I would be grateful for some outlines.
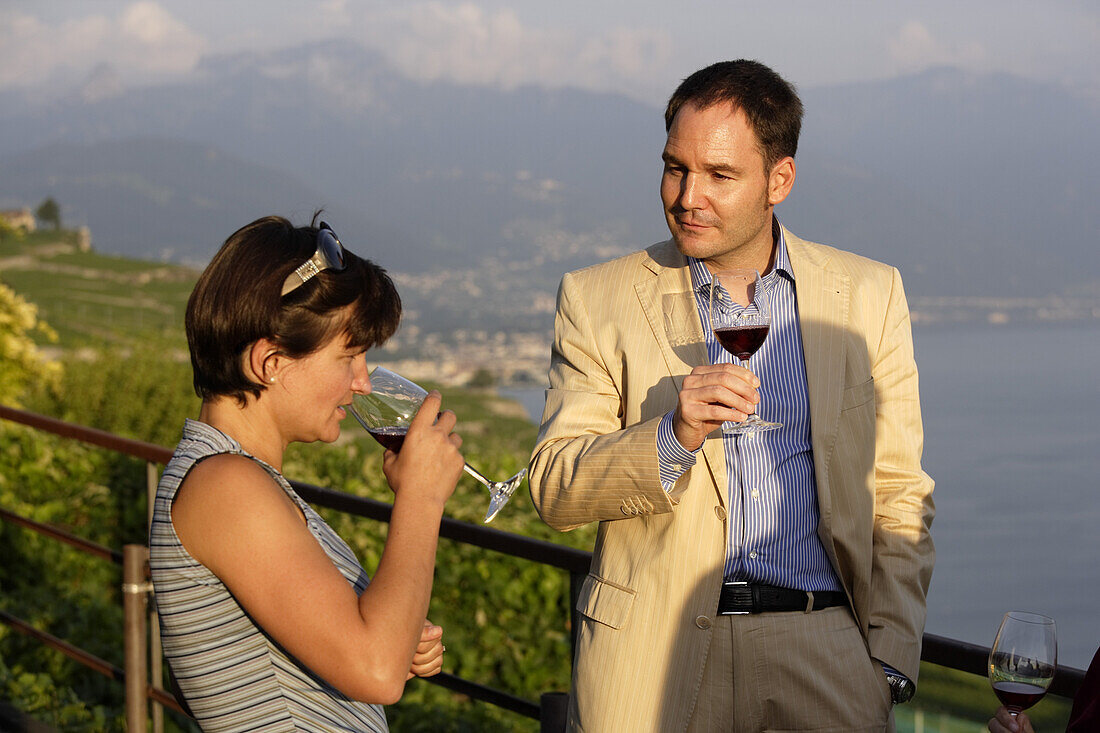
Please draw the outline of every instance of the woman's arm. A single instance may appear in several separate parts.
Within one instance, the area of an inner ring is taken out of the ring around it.
[[[190,554],[216,574],[260,627],[297,659],[350,698],[387,705],[399,699],[421,642],[431,590],[439,526],[444,504],[452,492],[462,470],[461,438],[451,433],[456,421],[452,412],[439,413],[440,397],[433,391],[413,421],[400,454],[386,453],[384,466],[395,495],[394,507],[383,555],[370,585],[359,597],[308,530],[297,506],[259,465],[244,456],[219,455],[197,464],[179,490],[172,514],[177,533]],[[432,641],[423,650],[428,653],[435,645]]]

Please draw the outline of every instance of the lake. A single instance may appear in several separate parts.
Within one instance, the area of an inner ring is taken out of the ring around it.
[[[1009,610],[1033,611],[1055,617],[1059,635],[1059,663],[1085,669],[1100,641],[1100,425],[1093,412],[1100,409],[1100,327],[1066,326],[979,326],[914,329],[925,430],[924,467],[935,480],[936,515],[932,531],[938,555],[928,598],[928,632],[990,647],[1003,614]],[[500,390],[521,402],[537,423],[545,394],[539,389]]]

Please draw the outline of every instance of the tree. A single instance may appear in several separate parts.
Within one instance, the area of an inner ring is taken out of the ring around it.
[[[477,370],[468,382],[468,386],[475,388],[485,388],[493,386],[497,381],[491,371],[483,367]]]
[[[0,403],[15,407],[19,407],[19,401],[29,388],[41,387],[55,381],[60,373],[60,365],[55,362],[45,362],[30,335],[34,330],[43,333],[49,338],[56,339],[56,335],[48,325],[38,319],[37,307],[17,294],[5,285],[0,284]]]
[[[44,223],[52,225],[53,229],[60,229],[61,225],[61,214],[59,204],[51,197],[47,197],[35,211],[35,217]]]

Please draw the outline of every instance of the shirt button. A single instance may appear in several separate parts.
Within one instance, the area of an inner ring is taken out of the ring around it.
[[[760,497],[760,493],[759,489],[753,489],[752,488],[751,493],[752,498],[757,499]]]
[[[749,554],[749,558],[752,559],[756,559],[757,557],[757,552],[753,551],[752,550]]]
[[[722,506],[718,505],[714,509],[716,515],[719,520],[726,520],[726,511]]]
[[[703,629],[709,629],[711,625],[711,620],[707,616],[701,615],[696,618],[695,623],[698,628]]]
[[[671,466],[672,470],[676,472],[682,472],[683,468],[682,464],[676,463]]]

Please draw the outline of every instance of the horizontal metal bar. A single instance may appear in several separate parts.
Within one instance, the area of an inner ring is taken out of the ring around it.
[[[105,546],[87,540],[55,527],[26,518],[0,507],[0,519],[18,525],[72,546],[83,552],[111,561],[118,565],[122,565],[122,553]]]
[[[53,635],[35,628],[25,621],[0,610],[0,620],[17,631],[65,654],[79,663],[115,681],[122,682],[126,679],[124,670]],[[147,692],[149,698],[182,714],[187,715],[185,710],[171,693],[149,685]]]
[[[125,681],[125,674],[122,669],[63,640],[46,632],[36,629],[28,623],[4,611],[0,611],[0,621],[6,624],[23,634],[59,651],[87,667],[107,677],[119,682]]]
[[[926,662],[986,677],[988,673],[988,663],[990,648],[936,635],[925,633],[923,639],[921,660]],[[1048,693],[1072,699],[1083,682],[1085,671],[1076,668],[1058,665]]]
[[[508,554],[572,572],[587,573],[591,563],[592,553],[549,542],[531,538],[445,517],[441,522],[440,536],[449,539]],[[359,497],[296,481],[291,481],[292,486],[307,501],[315,505],[337,510],[350,514],[388,522],[392,511],[392,505],[363,497]]]
[[[147,696],[154,701],[179,713],[188,717],[191,717],[174,696],[170,693],[154,686],[149,686],[147,690]]]
[[[481,701],[486,702],[536,720],[540,720],[540,708],[538,704],[489,687],[484,686],[447,673],[440,673],[431,677],[419,678],[425,681]]]
[[[64,437],[70,438],[156,463],[167,464],[172,454],[172,450],[150,443],[124,438],[102,430],[78,425],[35,413],[0,405],[0,418],[9,420]]]

